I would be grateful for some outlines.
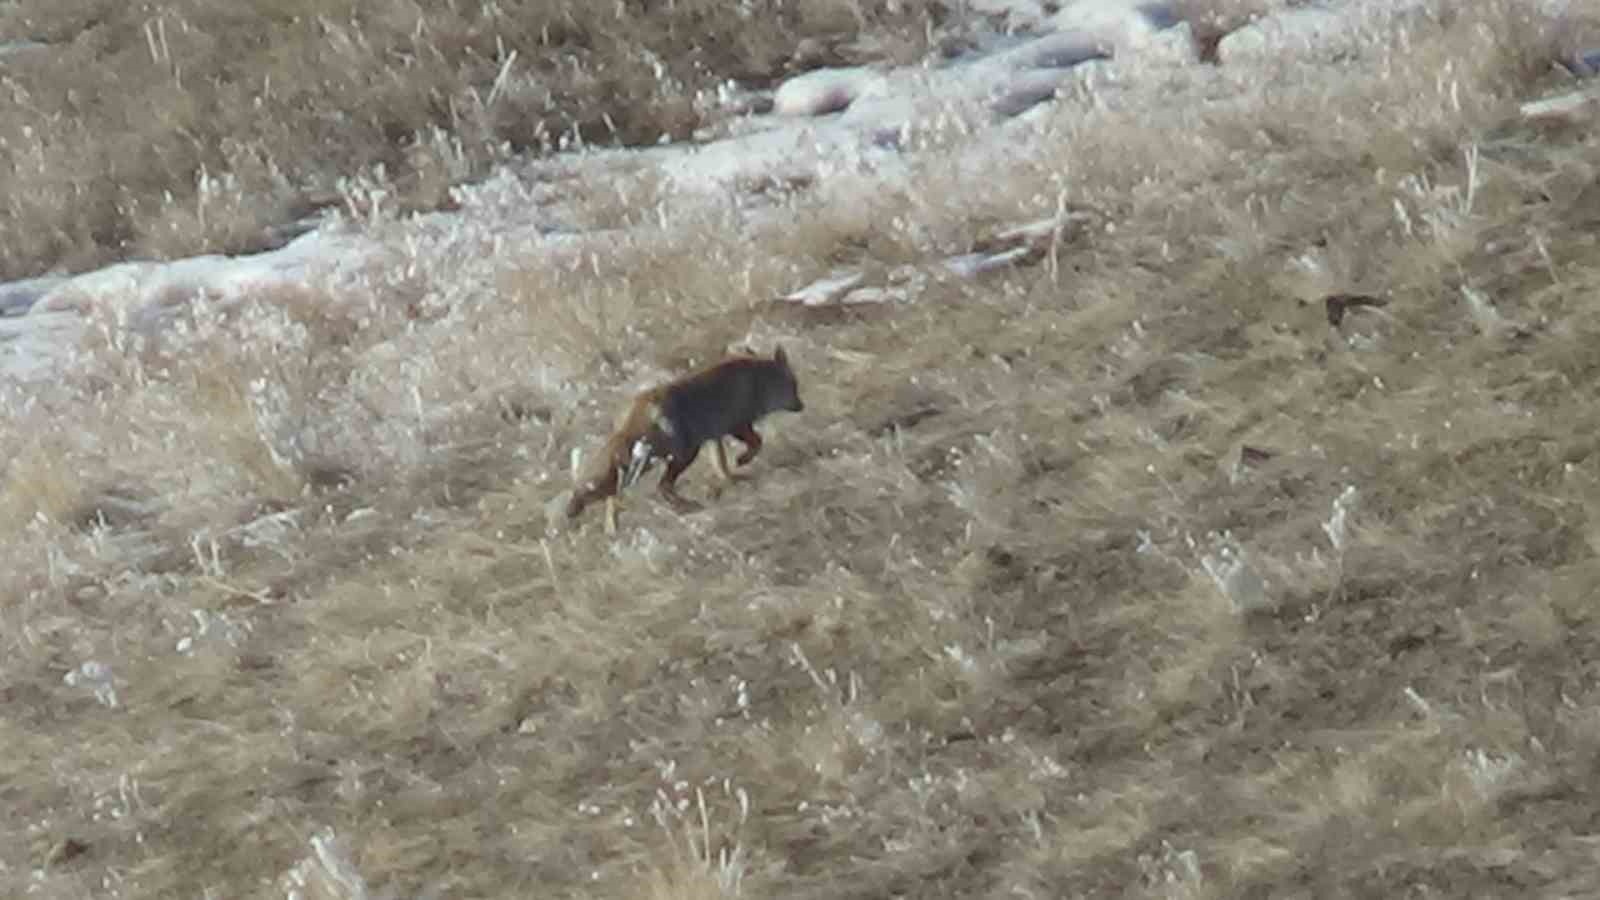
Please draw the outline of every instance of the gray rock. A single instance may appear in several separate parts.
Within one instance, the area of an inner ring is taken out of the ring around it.
[[[1424,0],[1346,0],[1341,4],[1295,7],[1259,19],[1221,38],[1217,45],[1217,61],[1222,64],[1276,60],[1329,59],[1344,56],[1362,56],[1371,51],[1371,38],[1428,19],[1432,7]]]
[[[0,284],[0,317],[19,316],[26,314],[38,300],[50,291],[67,280],[64,276],[47,276]]]
[[[867,67],[837,69],[819,69],[791,78],[779,87],[773,97],[773,111],[776,115],[794,117],[807,117],[823,115],[844,110],[858,99],[881,86],[883,79],[882,75]]]
[[[0,319],[0,378],[26,382],[47,379],[59,372],[78,347],[86,330],[85,319],[73,313],[64,312],[51,314],[37,314],[24,317]]]
[[[1135,49],[1145,44],[1154,33],[1178,22],[1177,10],[1172,4],[1155,0],[1136,2],[1132,0],[1075,0],[1052,16],[1051,23],[1058,32],[1082,32],[1093,36],[1095,40],[1118,51]]]
[[[1600,104],[1600,90],[1588,88],[1567,92],[1563,94],[1525,103],[1520,106],[1520,112],[1523,118],[1577,121],[1588,118],[1592,118]]]
[[[968,0],[967,9],[980,16],[1003,22],[1006,29],[1013,32],[1031,30],[1036,28],[1049,17],[1039,0]]]
[[[943,264],[947,271],[961,278],[972,278],[1020,263],[1035,252],[1031,247],[1021,246],[995,253],[967,253],[946,259]]]
[[[859,269],[842,272],[835,272],[804,287],[783,296],[783,300],[809,305],[817,305],[837,301],[861,284],[866,276]]]
[[[1260,20],[1236,30],[1221,39],[1216,50],[1219,61],[1225,65],[1269,57],[1297,57],[1324,44],[1331,38],[1342,35],[1351,29],[1351,22],[1345,17],[1325,9],[1307,7],[1286,11]]]
[[[1586,77],[1600,75],[1600,46],[1575,50],[1567,64],[1567,68],[1575,75]]]
[[[0,58],[34,50],[47,49],[50,45],[27,39],[0,40]]]
[[[1088,61],[1109,58],[1111,54],[1110,46],[1096,35],[1085,31],[1074,30],[1049,34],[1022,45],[1002,55],[1000,61],[1004,64],[1021,69],[1052,69],[1069,68]]]
[[[1021,72],[1015,77],[995,90],[990,101],[990,108],[998,115],[1005,118],[1017,116],[1039,104],[1054,99],[1064,77],[1059,70],[1046,70]]]
[[[1147,2],[1136,4],[1135,8],[1142,14],[1154,29],[1163,30],[1177,26],[1183,19],[1179,12],[1176,2]]]

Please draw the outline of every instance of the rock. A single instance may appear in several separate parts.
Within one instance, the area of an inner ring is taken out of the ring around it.
[[[1224,65],[1232,65],[1268,57],[1298,57],[1325,44],[1331,38],[1342,35],[1351,28],[1350,21],[1341,15],[1321,8],[1306,7],[1291,10],[1259,20],[1236,30],[1222,38],[1217,44],[1217,60]]]
[[[896,131],[942,120],[976,122],[981,118],[986,86],[1011,75],[1004,67],[985,62],[901,73],[881,81],[881,87],[864,96],[841,115],[838,120],[865,135],[873,136],[873,143],[884,147],[899,146],[899,138],[885,144],[879,137],[886,130]]]
[[[85,320],[74,314],[66,312],[0,319],[0,379],[27,381],[47,379],[60,371],[79,346],[86,329]]]
[[[1071,234],[1080,233],[1084,226],[1095,219],[1095,214],[1084,209],[1064,209],[1060,215],[1028,222],[1020,225],[1009,227],[991,235],[981,236],[974,242],[973,251],[982,254],[993,254],[1018,248],[1032,248],[1041,252]]]
[[[30,51],[46,49],[50,46],[44,43],[26,39],[0,40],[0,58]]]
[[[1572,74],[1581,77],[1600,75],[1600,45],[1592,47],[1575,50],[1564,64]]]
[[[1600,92],[1592,89],[1579,90],[1522,104],[1519,111],[1524,118],[1550,120],[1562,119],[1572,121],[1591,119],[1600,111]]]
[[[997,62],[1019,69],[1054,69],[1069,68],[1090,60],[1105,59],[1111,56],[1111,46],[1094,33],[1082,30],[1072,30],[1049,34],[1029,42],[999,56]]]
[[[1161,40],[1162,35],[1184,24],[1171,3],[1132,3],[1125,0],[1080,0],[1055,13],[1047,23],[1050,32],[995,56],[993,62],[1022,69],[1037,68],[1061,69],[1075,67],[1087,62],[1109,59],[1120,54],[1144,54],[1146,50],[1174,43]],[[1183,57],[1193,59],[1191,40],[1185,32],[1179,42],[1184,46]]]
[[[784,295],[783,300],[809,306],[835,302],[862,283],[865,276],[862,271],[837,272],[811,283],[805,287]]]
[[[124,262],[69,279],[42,296],[33,308],[33,313],[75,312],[83,315],[97,308],[131,313],[153,306],[165,308],[186,302],[206,290],[207,275],[220,271],[224,256],[207,255],[169,262]]]
[[[374,240],[355,234],[329,234],[319,230],[302,235],[276,251],[232,257],[214,254],[164,262],[138,261],[120,263],[74,277],[60,279],[37,298],[28,315],[62,312],[85,314],[95,311],[110,312],[120,321],[137,327],[155,324],[170,312],[203,295],[224,305],[255,297],[269,296],[274,288],[302,285],[315,273],[355,273],[375,265],[383,253]]]
[[[47,276],[0,284],[0,317],[24,315],[42,297],[67,280],[64,276]]]
[[[928,278],[915,266],[907,265],[886,271],[880,268],[837,270],[805,287],[757,306],[763,314],[777,320],[810,327],[876,320],[890,316],[895,306],[912,301],[925,285]]]
[[[1201,45],[1195,34],[1190,23],[1181,21],[1177,26],[1163,30],[1155,34],[1139,52],[1141,62],[1156,64],[1190,65],[1201,61]]]
[[[890,287],[863,287],[853,291],[843,300],[843,304],[853,306],[890,303],[902,303],[911,299],[908,293],[902,289]]]
[[[995,113],[1003,117],[1014,117],[1041,103],[1054,99],[1064,79],[1064,75],[1058,70],[1045,69],[1019,73],[1013,78],[998,86],[991,96],[990,107]]]
[[[1177,26],[1184,21],[1176,2],[1143,2],[1135,4],[1136,9],[1142,14],[1154,29],[1163,30]]]
[[[95,297],[127,297],[140,291],[141,274],[155,270],[161,264],[126,262],[112,265],[67,279],[43,294],[31,308],[31,315],[37,315],[70,312],[81,314],[88,312]]]
[[[776,115],[794,117],[818,116],[844,110],[861,97],[882,88],[883,75],[867,67],[838,69],[820,69],[789,79],[778,88],[773,98],[773,111]]]
[[[992,271],[1022,264],[1030,258],[1036,256],[1034,248],[1023,246],[991,254],[981,253],[969,253],[952,257],[944,261],[944,267],[951,273],[962,278],[973,278]]]
[[[907,301],[922,290],[927,278],[914,265],[904,265],[890,270],[878,268],[836,270],[800,289],[788,293],[779,298],[779,302],[806,307],[876,304]]]
[[[1180,19],[1173,4],[1165,2],[1130,2],[1126,0],[1078,0],[1067,5],[1050,19],[1057,32],[1079,32],[1088,34],[1101,43],[1120,51],[1133,50],[1143,46],[1158,31],[1176,24]]]
[[[970,278],[1003,268],[1033,265],[1044,259],[1065,240],[1095,219],[1095,214],[1079,209],[1063,210],[1059,216],[1037,220],[1004,229],[995,234],[979,237],[974,243],[972,252],[948,258],[943,263],[945,270],[959,277]]]
[[[971,12],[996,21],[1009,31],[1022,31],[1036,29],[1046,21],[1047,15],[1041,3],[1036,0],[969,0],[969,8]]]
[[[1253,21],[1219,38],[1216,47],[1216,61],[1222,64],[1259,62],[1276,59],[1298,60],[1308,57],[1326,59],[1368,55],[1373,51],[1372,38],[1429,19],[1430,7],[1425,0],[1347,0],[1336,6],[1304,6],[1291,8]]]
[[[317,229],[323,222],[321,216],[304,216],[288,222],[273,224],[265,227],[260,234],[240,248],[246,253],[252,254],[269,252],[283,248],[296,239]]]
[[[1230,601],[1235,611],[1242,614],[1269,611],[1276,607],[1276,601],[1262,576],[1251,566],[1243,549],[1230,546],[1225,546],[1201,558],[1202,566],[1211,577],[1219,591]]]
[[[1552,38],[1555,62],[1576,78],[1585,78],[1600,75],[1600,12],[1592,11],[1596,4],[1586,3],[1549,8],[1550,20],[1548,27]]]

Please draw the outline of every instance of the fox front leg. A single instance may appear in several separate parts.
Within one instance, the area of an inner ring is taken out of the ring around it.
[[[725,481],[730,483],[745,480],[747,476],[734,472],[729,464],[726,449],[720,437],[714,443],[716,468]]]
[[[755,430],[752,425],[748,424],[731,431],[732,435],[744,444],[746,448],[736,460],[737,465],[742,466],[747,465],[756,455],[760,450],[763,444],[762,438]]]

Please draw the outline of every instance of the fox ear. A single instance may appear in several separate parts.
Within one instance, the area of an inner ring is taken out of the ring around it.
[[[774,361],[782,365],[787,365],[787,355],[782,345],[778,345],[773,356]]]

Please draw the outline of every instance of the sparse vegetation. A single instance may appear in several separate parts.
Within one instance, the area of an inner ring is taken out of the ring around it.
[[[1270,79],[1219,69],[1117,85],[1115,102],[1059,107],[979,185],[958,144],[923,156],[902,194],[801,187],[762,220],[714,203],[675,210],[666,229],[597,190],[593,219],[632,226],[539,255],[493,244],[494,185],[466,195],[458,231],[418,237],[404,221],[374,220],[399,262],[369,280],[219,311],[199,302],[158,337],[105,321],[58,384],[6,390],[0,533],[0,875],[38,896],[1207,897],[1585,896],[1600,888],[1588,799],[1600,736],[1596,627],[1600,245],[1585,197],[1600,177],[1596,130],[1519,122],[1515,104],[1555,85],[1545,31],[1513,0],[1469,0],[1411,20],[1403,40],[1377,36],[1359,59],[1309,60]],[[436,118],[495,68],[491,29],[418,27],[408,5],[352,4],[341,14],[258,2],[265,44],[213,49],[220,59],[286,53],[282,108],[233,119],[257,87],[184,74],[206,130],[263,162],[253,176],[209,139],[151,140],[155,185],[184,181],[202,158],[248,183],[266,176],[273,132],[328,151],[316,173],[355,172],[422,127],[480,147],[508,133]],[[808,410],[774,425],[751,479],[682,518],[636,492],[619,539],[559,525],[572,447],[592,452],[631,391],[739,342],[765,350],[779,337],[792,355]],[[13,194],[5,225],[62,241],[60,255],[0,239],[9,262],[96,258],[116,195],[80,204],[113,154],[88,130],[67,143],[88,160],[84,174]],[[765,316],[757,302],[863,259],[921,270],[920,291],[891,315],[811,325]],[[702,3],[650,4],[633,39],[614,38],[576,2],[545,19],[502,3],[494,30],[550,21],[553,46],[644,48],[643,22],[677,15],[666,52],[734,29]],[[437,91],[431,113],[342,123],[337,143],[286,98],[335,75]],[[1002,223],[1049,219],[1067,204],[1096,216],[1030,265],[961,280],[937,265]],[[107,3],[95,16],[33,20],[138,84],[150,64],[141,15]],[[171,60],[221,32],[196,9],[166,14]],[[903,20],[840,3],[860,32],[904,41]],[[1384,297],[1330,325],[1321,298],[1346,290]],[[648,115],[585,92],[572,109]]]
[[[683,141],[717,111],[709,100],[729,78],[760,87],[797,68],[851,60],[909,60],[924,50],[924,34],[946,13],[938,0],[884,3],[851,0],[623,2],[517,0],[495,3],[414,3],[401,0],[183,0],[154,7],[113,0],[22,0],[0,7],[0,36],[45,44],[0,56],[0,80],[9,112],[0,123],[0,167],[10,178],[0,213],[0,278],[17,278],[50,270],[76,271],[115,260],[250,250],[274,241],[274,229],[321,207],[338,204],[349,182],[377,177],[401,209],[432,209],[448,202],[448,189],[516,155],[584,145],[649,145],[664,136]]]

